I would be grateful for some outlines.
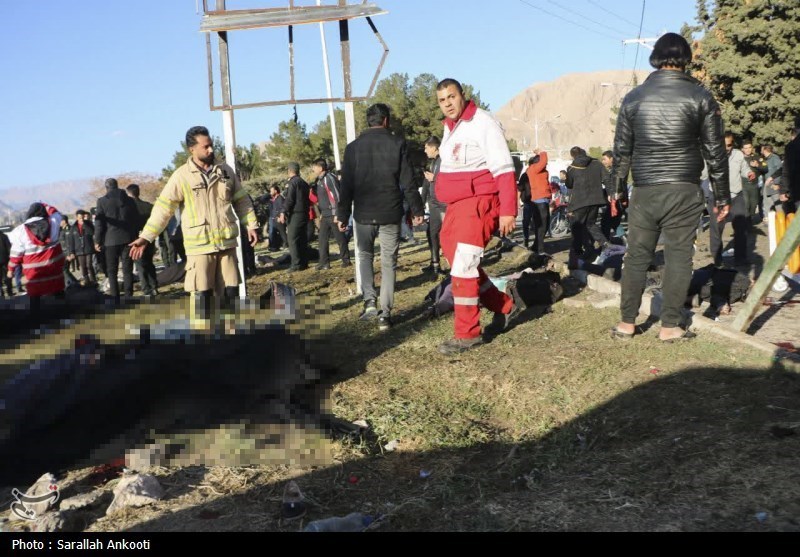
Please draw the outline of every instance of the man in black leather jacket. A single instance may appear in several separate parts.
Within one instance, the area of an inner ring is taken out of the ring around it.
[[[714,218],[726,219],[730,206],[728,165],[723,138],[723,126],[720,109],[710,92],[684,72],[692,57],[689,43],[677,33],[667,33],[658,40],[650,57],[650,64],[658,70],[625,97],[618,116],[614,147],[614,173],[618,194],[632,168],[634,187],[629,209],[629,238],[622,278],[621,321],[612,331],[612,337],[622,339],[633,338],[646,278],[646,271],[652,260],[659,238],[663,233],[665,252],[660,340],[670,342],[695,336],[682,328],[682,311],[692,274],[693,245],[697,232],[697,223],[704,208],[704,195],[699,185],[704,158],[708,164],[710,180],[716,202]]]

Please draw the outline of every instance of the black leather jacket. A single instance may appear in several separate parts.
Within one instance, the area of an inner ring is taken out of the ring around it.
[[[723,126],[720,109],[710,92],[691,76],[677,70],[658,70],[650,75],[644,83],[629,93],[624,99],[618,115],[614,146],[614,174],[619,192],[632,166],[634,187],[653,186],[668,183],[700,183],[705,158],[708,163],[710,180],[717,206],[730,204],[727,155],[724,147]]]

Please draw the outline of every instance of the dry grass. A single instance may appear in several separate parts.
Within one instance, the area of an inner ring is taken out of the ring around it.
[[[167,491],[167,499],[149,508],[118,513],[108,518],[87,517],[86,530],[295,531],[310,519],[359,511],[385,517],[371,528],[382,530],[549,531],[800,530],[796,457],[800,444],[800,378],[760,353],[705,334],[691,343],[666,345],[658,341],[656,328],[630,343],[614,342],[606,333],[617,317],[617,311],[555,305],[549,313],[528,319],[492,343],[458,357],[439,356],[435,346],[452,334],[452,317],[432,321],[420,312],[423,297],[434,284],[417,278],[428,252],[422,248],[402,249],[395,328],[386,333],[356,319],[362,304],[352,300],[352,271],[336,267],[322,275],[309,271],[290,277],[276,271],[254,278],[249,288],[257,295],[269,280],[293,282],[302,296],[307,317],[295,329],[309,339],[314,359],[337,370],[323,404],[342,420],[366,420],[372,428],[366,437],[337,437],[328,464],[307,466],[269,465],[245,467],[186,466],[155,471]],[[286,480],[295,478],[311,504],[307,518],[283,524],[278,509]],[[321,441],[326,435],[307,426],[296,434]],[[519,263],[503,260],[489,269],[498,275]],[[400,441],[392,453],[382,448],[391,440]],[[755,519],[758,512],[768,513],[764,522]]]

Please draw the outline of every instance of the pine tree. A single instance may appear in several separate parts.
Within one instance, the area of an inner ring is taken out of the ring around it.
[[[698,22],[704,34],[696,45],[695,75],[708,86],[722,106],[724,122],[729,129],[739,136],[749,138],[758,143],[772,143],[780,148],[789,140],[788,132],[800,102],[800,25],[800,3],[796,0],[714,0],[710,14],[705,1],[698,0]]]

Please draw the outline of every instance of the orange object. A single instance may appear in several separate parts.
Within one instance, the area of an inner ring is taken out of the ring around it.
[[[778,244],[783,238],[787,229],[795,217],[795,213],[785,214],[781,211],[776,211],[776,235]],[[800,273],[800,247],[790,257],[787,267],[792,274],[796,274]]]

